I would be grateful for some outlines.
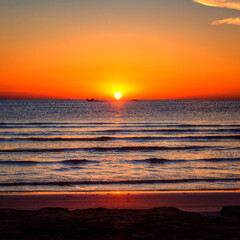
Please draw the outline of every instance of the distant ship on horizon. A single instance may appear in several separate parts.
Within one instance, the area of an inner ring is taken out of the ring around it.
[[[89,98],[91,99],[86,98],[87,101],[90,102],[98,102],[101,101],[93,98]]]

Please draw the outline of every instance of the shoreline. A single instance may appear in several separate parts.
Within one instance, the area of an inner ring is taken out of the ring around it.
[[[226,206],[240,206],[240,191],[187,191],[165,192],[153,191],[155,192],[139,192],[126,191],[104,192],[100,192],[42,192],[0,193],[0,203],[1,209],[33,210],[37,210],[48,207],[55,208],[67,208],[70,210],[96,208],[119,209],[146,209],[164,207],[174,207],[186,212],[197,212],[205,214],[211,214],[220,212],[221,209]]]
[[[18,195],[31,194],[35,195],[40,194],[93,194],[98,193],[96,194],[107,193],[208,193],[227,192],[231,193],[234,192],[240,192],[240,189],[209,189],[203,190],[205,189],[201,190],[101,190],[97,191],[99,190],[73,191],[0,191],[0,196],[3,195]]]

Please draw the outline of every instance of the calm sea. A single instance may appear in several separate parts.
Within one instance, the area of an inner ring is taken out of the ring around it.
[[[142,190],[146,191],[165,190],[207,190],[240,189],[240,100],[227,100],[149,101],[89,102],[82,100],[0,100],[0,192],[31,191],[115,191],[119,190],[134,191]]]

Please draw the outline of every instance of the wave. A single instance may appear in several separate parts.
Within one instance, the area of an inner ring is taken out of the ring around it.
[[[31,161],[25,160],[27,161],[0,161],[0,165],[3,165],[1,164],[6,165],[4,164],[9,165],[32,165],[39,164],[43,164],[44,162]]]
[[[148,141],[155,140],[176,140],[180,139],[185,140],[228,140],[226,139],[233,140],[238,140],[240,139],[240,135],[209,135],[205,136],[176,136],[172,137],[166,136],[146,136],[140,137],[142,136],[124,137],[109,137],[105,136],[95,137],[84,137],[80,138],[78,137],[74,138],[70,137],[43,137],[15,138],[0,138],[0,141],[27,141],[46,142],[48,141],[53,142],[68,142],[77,141],[81,142],[98,141],[102,141],[123,140],[150,140]]]
[[[131,133],[140,132],[147,133],[145,132],[154,133],[194,133],[198,132],[213,133],[215,132],[220,133],[224,133],[222,132],[231,133],[239,133],[240,131],[240,129],[236,128],[226,129],[182,129],[176,128],[170,129],[171,128],[167,129],[127,129],[110,129],[93,131],[89,131],[89,132],[94,133]]]
[[[0,126],[32,126],[39,125],[39,126],[43,125],[56,126],[56,125],[61,126],[66,126],[70,125],[79,126],[106,125],[111,125],[128,126],[126,127],[133,126],[146,127],[150,127],[154,126],[155,127],[161,126],[168,127],[180,127],[184,128],[195,127],[240,127],[240,124],[203,124],[188,124],[174,123],[154,122],[125,122],[120,123],[106,122],[59,122],[0,122]]]
[[[214,162],[229,162],[227,161],[239,162],[240,160],[240,158],[207,158],[198,160],[199,161]]]
[[[83,126],[67,125],[9,125],[7,126],[0,126],[0,129],[36,129],[49,128],[53,129],[54,128],[60,129],[65,128],[84,128],[87,126]]]
[[[11,125],[15,126],[22,125],[85,125],[83,126],[90,125],[112,125],[116,123],[108,122],[85,122],[87,123],[81,122],[82,123],[74,122],[0,122],[0,126],[6,126]],[[118,123],[121,124],[130,124],[128,123]],[[140,124],[138,123],[137,123],[135,124]]]
[[[182,150],[198,150],[210,148],[215,148],[211,146],[191,146],[173,147],[169,147],[149,146],[124,146],[122,147],[99,147],[79,148],[58,148],[38,149],[32,149],[28,148],[24,149],[0,149],[0,153],[36,153],[51,152],[55,152],[76,151],[95,151],[99,152],[114,151],[120,151],[124,152],[135,151],[161,151]]]
[[[112,140],[115,139],[132,140],[176,140],[180,139],[193,140],[219,140],[224,139],[224,140],[228,139],[233,140],[235,139],[238,140],[240,139],[240,135],[208,135],[204,136],[173,136],[175,137],[169,136],[142,136],[144,137],[138,136],[131,137],[115,138],[113,137],[108,140]]]
[[[25,148],[27,149],[0,149],[0,153],[35,153],[52,152],[62,152],[70,150],[77,151],[75,150],[79,150],[79,148],[54,148],[50,149],[52,148],[44,149],[29,149]]]
[[[154,158],[146,158],[148,159],[134,160],[128,160],[128,162],[137,163],[159,164],[163,164],[189,162],[240,162],[240,158],[215,158],[195,159],[184,160],[178,159],[174,159]],[[77,165],[93,163],[98,163],[100,162],[95,160],[79,159],[68,159],[70,160],[54,161],[30,161],[32,160],[17,161],[13,160],[9,161],[0,161],[0,165],[23,165],[21,166],[28,165],[33,165],[50,164],[54,164],[73,165]]]
[[[53,169],[54,171],[61,172],[66,172],[70,170],[70,171],[75,170],[80,170],[84,168],[82,167],[76,166],[78,167],[75,166],[73,167],[69,167],[63,168]]]
[[[185,160],[172,160],[161,158],[147,158],[149,159],[137,160],[129,160],[132,162],[139,163],[143,163],[158,164],[162,164],[172,162],[172,163],[175,162],[185,162]]]
[[[98,163],[98,161],[94,161],[85,159],[68,159],[70,160],[54,161],[33,161],[29,160],[21,161],[0,161],[0,166],[1,164],[4,165],[29,165],[46,164],[56,164],[73,165],[85,164],[92,163]]]
[[[135,132],[195,132],[198,130],[192,129],[187,129],[189,130],[181,129],[140,129],[142,130],[136,129],[107,129],[107,130],[91,131],[92,132],[101,132],[112,133],[116,133],[120,132],[118,133],[124,132],[122,133]]]
[[[186,128],[191,127],[240,127],[240,125],[238,124],[174,124],[170,126],[182,127],[183,128],[188,127]]]
[[[37,141],[85,141],[83,142],[90,141],[106,141],[114,139],[112,137],[100,136],[102,137],[86,138],[72,138],[62,137],[50,138],[38,137],[22,138],[15,138],[13,139],[20,140]]]
[[[137,163],[142,163],[159,164],[171,163],[188,162],[240,162],[240,158],[214,158],[196,159],[185,160],[177,159],[172,159],[156,158],[147,158],[149,159],[135,160],[130,160],[130,162]]]
[[[179,137],[175,137],[176,139],[180,138],[178,139],[190,139],[203,140],[208,139],[206,140],[210,139],[209,140],[213,139],[211,140],[226,139],[232,139],[230,140],[236,139],[236,140],[240,139],[240,135],[209,135],[205,136],[189,136]]]
[[[156,179],[150,180],[130,180],[110,181],[62,181],[54,182],[56,181],[49,182],[51,181],[45,182],[4,182],[0,183],[0,186],[6,186],[4,187],[11,186],[32,186],[51,185],[59,186],[80,185],[100,185],[127,184],[135,185],[140,184],[169,184],[184,183],[188,183],[209,182],[235,182],[240,181],[240,178],[201,178],[203,179],[196,178],[192,178],[190,179],[168,179],[154,180]]]
[[[206,136],[176,136],[172,137],[166,136],[154,136],[138,137],[138,136],[122,138],[122,139],[127,140],[180,140],[217,140],[238,140],[240,139],[240,135],[208,135]],[[121,139],[120,137],[119,139]]]
[[[65,164],[70,165],[86,164],[89,163],[98,163],[98,161],[94,161],[85,159],[72,159],[68,160],[58,161],[57,163]]]
[[[75,137],[76,138],[68,137],[22,137],[4,138],[0,138],[0,142],[7,141],[24,141],[43,142],[72,142],[76,141],[81,142],[101,141],[108,141],[117,139],[121,139],[122,138],[102,136],[100,137],[81,137],[83,138]],[[124,138],[122,139],[126,139],[128,138]]]
[[[86,132],[95,133],[130,133],[139,132],[148,133],[146,132],[152,133],[156,132],[157,133],[184,133],[207,132],[223,132],[240,133],[240,125],[234,124],[230,125],[206,124],[170,124],[158,123],[154,124],[148,123],[150,124],[136,123],[0,123],[0,127],[1,131],[9,129],[19,129],[19,131],[26,129],[31,129],[32,132],[37,129],[42,130],[46,128],[50,128],[49,131],[53,130],[57,130],[62,133],[65,129],[74,130],[78,129],[82,129]],[[87,129],[90,128],[97,128],[102,127],[106,129],[99,130]]]
[[[150,146],[125,146],[123,147],[101,147],[85,148],[85,150],[89,150],[100,151],[100,152],[105,151],[121,151],[125,152],[126,151],[156,151],[173,150],[198,150],[208,148],[213,148],[209,146],[191,146],[173,147],[168,147]]]

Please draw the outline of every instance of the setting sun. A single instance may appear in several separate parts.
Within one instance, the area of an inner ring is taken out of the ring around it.
[[[122,94],[118,92],[114,94],[114,97],[117,99],[115,100],[119,100],[122,96]]]

